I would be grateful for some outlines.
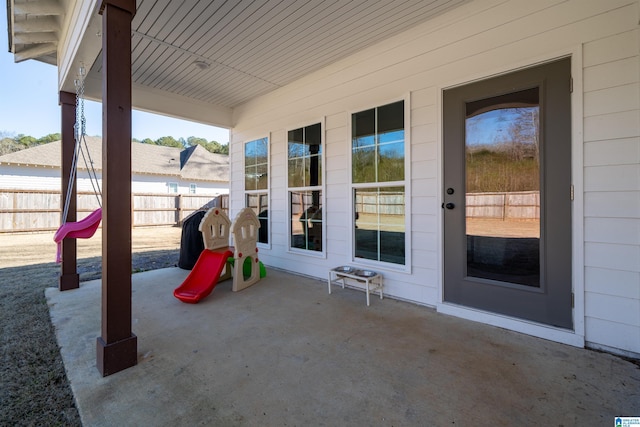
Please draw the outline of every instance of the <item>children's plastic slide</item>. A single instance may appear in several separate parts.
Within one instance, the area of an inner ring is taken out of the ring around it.
[[[217,284],[228,258],[234,255],[230,250],[220,251],[205,249],[201,254],[192,270],[185,280],[179,287],[174,290],[174,296],[183,302],[195,304],[209,295]]]

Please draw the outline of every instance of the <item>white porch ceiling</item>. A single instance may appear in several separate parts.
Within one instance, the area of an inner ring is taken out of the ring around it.
[[[471,0],[211,0],[137,0],[137,11],[132,23],[132,73],[134,88],[143,88],[149,92],[193,100],[216,108],[231,109],[251,99],[278,88],[389,37]],[[13,4],[13,41],[26,40],[28,21],[42,21],[40,28],[63,19],[59,6],[64,0],[11,0]],[[32,49],[32,57],[51,63],[51,34],[58,34],[54,28],[50,31],[35,31],[42,34],[42,39],[20,45],[21,51],[13,50],[17,61],[26,58],[25,50]],[[89,77],[98,82],[102,70],[101,55],[97,56],[90,69]],[[38,48],[46,54],[37,56]]]

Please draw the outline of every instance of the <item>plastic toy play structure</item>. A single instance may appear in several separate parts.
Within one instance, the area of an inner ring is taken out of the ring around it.
[[[185,303],[196,303],[210,294],[219,282],[233,277],[232,291],[238,291],[244,289],[254,284],[265,275],[260,273],[264,269],[257,257],[258,250],[256,246],[260,224],[256,214],[249,208],[243,209],[237,216],[232,226],[226,214],[218,208],[212,208],[205,214],[198,229],[203,233],[204,248],[191,272],[180,286],[174,290],[174,296]],[[234,247],[229,246],[229,229],[233,235]],[[249,267],[245,268],[245,261]]]

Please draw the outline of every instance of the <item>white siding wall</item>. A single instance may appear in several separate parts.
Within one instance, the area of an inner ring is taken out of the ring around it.
[[[0,189],[54,190],[60,191],[60,170],[52,168],[13,166],[1,165],[0,170]],[[132,178],[132,192],[141,193],[168,194],[168,182],[178,183],[178,194],[189,194],[190,184],[194,182],[197,186],[196,194],[214,195],[219,194],[228,194],[229,188],[228,183],[217,183],[202,181],[192,181],[184,180],[178,177],[171,177],[134,174]],[[77,179],[77,191],[93,191],[87,172],[79,171]],[[101,173],[97,176],[101,181]]]
[[[640,3],[636,0],[479,0],[461,7],[236,109],[231,149],[231,214],[243,207],[242,142],[271,135],[271,249],[260,251],[265,263],[325,279],[328,268],[351,261],[351,233],[349,185],[350,114],[410,96],[411,114],[411,205],[412,273],[384,271],[386,293],[433,307],[441,303],[442,271],[441,189],[441,89],[568,55],[573,56],[573,158],[576,195],[574,206],[574,287],[576,292],[575,333],[596,345],[640,353],[640,178],[639,33]],[[286,235],[285,130],[299,123],[307,123],[326,117],[326,205],[327,259],[288,253]]]
[[[584,72],[584,110],[585,270],[586,340],[603,346],[626,349],[640,354],[640,115],[640,64],[637,57],[640,47],[640,34],[637,29],[625,31],[622,27],[620,33],[584,44],[583,58]]]

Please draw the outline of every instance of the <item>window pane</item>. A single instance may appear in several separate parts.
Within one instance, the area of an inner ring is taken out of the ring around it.
[[[311,173],[310,186],[322,186],[322,158],[321,154],[316,156],[312,156],[310,160],[311,164]],[[317,164],[314,170],[314,162],[318,163]]]
[[[307,148],[304,144],[304,135],[303,128],[299,128],[288,132],[288,158],[293,158],[305,156],[307,153]]]
[[[289,199],[291,216],[290,221],[290,244],[292,248],[316,251],[322,251],[322,237],[323,223],[321,199],[321,191],[302,191],[300,192],[289,192]]]
[[[379,144],[394,143],[400,143],[398,142],[404,143],[404,130],[395,130],[397,131],[392,131],[381,133],[379,135]],[[405,152],[402,152],[403,157]]]
[[[386,105],[378,108],[378,121],[377,132],[381,134],[386,132],[404,129],[404,101],[400,101],[395,103]]]
[[[245,167],[245,190],[255,190],[256,188],[256,167],[254,166],[247,166],[249,167]]]
[[[399,264],[405,264],[405,200],[404,187],[375,187],[377,188],[359,189],[354,189],[355,233],[355,257]]]
[[[376,153],[375,146],[356,149],[353,151],[352,158],[352,181],[355,183],[376,182]]]
[[[256,189],[265,190],[268,188],[268,167],[267,163],[257,164],[255,171],[256,175]]]
[[[352,150],[354,151],[359,148],[366,147],[375,146],[375,135],[367,135],[369,136],[365,136],[354,138],[352,140]]]
[[[321,145],[321,125],[322,124],[318,123],[313,125],[307,126],[305,129],[305,142],[311,147],[317,147],[318,149]]]
[[[263,138],[254,142],[256,142],[255,154],[257,159],[257,163],[268,163],[268,142],[267,138]]]
[[[290,159],[288,162],[288,175],[289,173],[288,182],[288,187],[300,187],[304,186],[304,158],[297,158],[295,159]]]
[[[255,147],[256,149],[255,141],[253,141],[245,144],[245,166],[248,166],[255,165],[256,161]]]
[[[365,136],[375,135],[375,109],[371,109],[369,110],[363,111],[352,115],[352,137],[354,140]]]
[[[379,146],[378,173],[378,182],[393,181],[400,181],[404,180],[404,142],[400,142],[398,143],[388,143]]]
[[[258,242],[263,243],[268,243],[268,193],[254,193],[246,195],[246,206],[252,209],[256,214],[260,223],[260,228],[258,234]]]

